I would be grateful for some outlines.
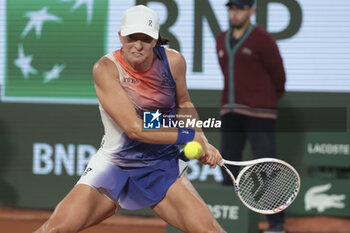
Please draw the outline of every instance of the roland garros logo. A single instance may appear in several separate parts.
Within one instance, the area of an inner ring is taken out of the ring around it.
[[[45,37],[45,29],[49,28],[55,24],[60,24],[64,23],[62,17],[61,17],[50,12],[49,6],[42,6],[41,9],[36,10],[32,11],[26,11],[23,16],[28,19],[20,35],[21,40],[18,45],[18,52],[17,57],[13,62],[16,67],[20,70],[24,79],[30,79],[34,75],[42,77],[42,82],[46,84],[56,79],[60,78],[61,74],[67,66],[66,64],[52,62],[50,70],[40,70],[32,66],[32,63],[36,56],[35,54],[30,54],[26,53],[26,39],[27,35],[31,33],[35,33],[36,39],[38,41],[43,37]],[[87,24],[90,24],[92,20],[94,0],[60,0],[60,2],[70,2],[75,1],[74,5],[70,6],[71,8],[67,8],[67,11],[71,11],[73,14],[79,7],[86,7],[87,13]]]

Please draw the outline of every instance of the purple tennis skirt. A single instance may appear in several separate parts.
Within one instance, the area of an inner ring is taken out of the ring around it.
[[[83,174],[77,184],[87,184],[101,191],[101,190],[116,201],[123,208],[133,210],[142,209],[156,204],[162,200],[170,187],[175,181],[179,175],[179,164],[177,156],[169,160],[159,161],[159,163],[153,166],[136,168],[122,168],[117,166],[98,155],[94,155],[87,166]]]

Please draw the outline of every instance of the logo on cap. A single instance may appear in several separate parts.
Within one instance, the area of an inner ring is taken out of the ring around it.
[[[149,20],[149,22],[148,26],[152,27],[152,20]]]

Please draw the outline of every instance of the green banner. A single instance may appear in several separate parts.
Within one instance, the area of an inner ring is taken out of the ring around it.
[[[346,168],[350,168],[350,136],[348,132],[344,133],[307,133],[305,143],[305,152],[304,161],[306,165],[313,166]]]
[[[107,0],[96,1],[92,0],[81,1],[67,0],[46,1],[38,0],[29,1],[23,0],[12,0],[7,2],[7,67],[4,85],[3,97],[5,101],[28,102],[60,102],[64,103],[77,102],[96,102],[96,98],[91,70],[94,64],[104,53],[107,12]]]
[[[310,215],[336,216],[341,217],[350,217],[349,207],[350,205],[350,200],[349,179],[329,179],[306,177],[301,177],[301,189],[296,200],[286,211],[291,214],[303,215],[301,216]]]

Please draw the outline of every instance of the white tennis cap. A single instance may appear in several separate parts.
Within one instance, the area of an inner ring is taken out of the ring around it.
[[[151,9],[143,5],[137,5],[126,10],[122,16],[121,31],[121,36],[125,36],[136,33],[142,33],[146,34],[155,39],[158,39],[159,31],[159,19],[156,13]]]

